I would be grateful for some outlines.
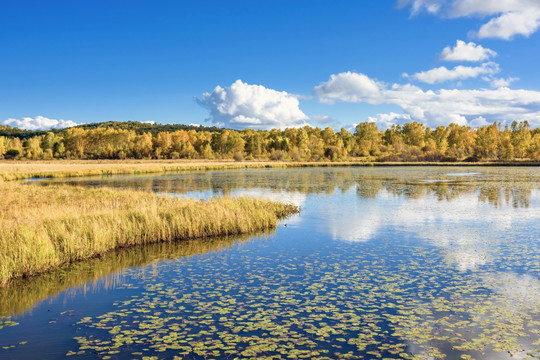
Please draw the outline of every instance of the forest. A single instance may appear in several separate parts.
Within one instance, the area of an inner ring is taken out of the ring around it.
[[[358,124],[352,133],[343,128],[337,133],[330,126],[323,129],[316,127],[288,128],[284,130],[235,130],[183,125],[164,125],[133,122],[124,123],[118,122],[94,123],[55,131],[27,131],[0,125],[0,159],[23,159],[27,160],[52,159],[213,159],[301,161],[346,161],[351,159],[376,162],[393,161],[442,161],[446,162],[461,161],[489,161],[540,160],[540,128],[534,129],[525,121],[503,126],[497,123],[475,129],[453,123],[448,126],[440,126],[433,129],[417,122],[411,122],[379,130],[375,123],[365,122]]]

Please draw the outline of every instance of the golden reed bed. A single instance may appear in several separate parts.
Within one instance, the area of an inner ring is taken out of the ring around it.
[[[163,173],[196,170],[220,170],[250,168],[318,167],[339,166],[539,166],[540,162],[536,161],[485,162],[365,162],[356,160],[343,162],[297,162],[275,161],[248,161],[236,162],[232,160],[96,160],[62,160],[40,161],[0,161],[0,178],[7,181],[34,178],[54,178],[127,174]]]
[[[33,275],[53,269],[63,264],[91,258],[116,248],[148,243],[256,232],[275,227],[279,219],[298,211],[296,206],[266,200],[247,198],[220,198],[203,201],[180,199],[135,190],[96,189],[65,186],[41,186],[37,184],[0,181],[0,272],[0,285],[14,278]]]

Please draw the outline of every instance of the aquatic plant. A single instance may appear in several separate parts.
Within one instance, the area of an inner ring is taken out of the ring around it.
[[[130,267],[137,267],[146,266],[154,262],[205,254],[221,252],[247,243],[258,236],[266,238],[276,231],[272,229],[264,232],[222,237],[214,237],[206,239],[194,239],[179,241],[154,243],[143,246],[136,246],[114,250],[88,260],[64,265],[52,271],[34,277],[13,279],[0,289],[0,330],[2,326],[1,321],[2,316],[10,316],[23,313],[41,301],[65,291],[71,296],[86,294],[91,288],[95,291],[110,290],[123,286],[125,276],[123,270]]]

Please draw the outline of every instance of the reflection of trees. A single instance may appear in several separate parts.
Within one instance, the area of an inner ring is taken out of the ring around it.
[[[340,167],[336,168],[246,169],[210,172],[189,172],[156,176],[113,176],[109,178],[57,180],[63,182],[80,185],[138,189],[164,193],[184,194],[195,191],[210,191],[215,194],[227,195],[238,189],[247,189],[262,188],[279,191],[298,192],[308,194],[331,194],[335,191],[344,192],[354,186],[358,195],[362,198],[376,198],[383,190],[392,195],[413,199],[421,199],[427,196],[435,196],[439,201],[456,199],[466,194],[478,193],[478,199],[497,207],[505,203],[517,207],[528,207],[532,191],[538,188],[540,181],[540,172],[532,168],[486,168],[404,167],[382,167],[368,168]],[[478,176],[448,176],[449,172],[473,171],[483,173]]]
[[[151,244],[121,249],[107,253],[101,257],[81,262],[75,263],[52,272],[26,279],[16,279],[0,290],[0,316],[10,315],[16,313],[21,313],[33,307],[36,303],[65,290],[76,293],[85,293],[92,288],[99,287],[99,289],[113,289],[119,285],[124,284],[124,274],[121,270],[131,267],[148,265],[156,261],[203,254],[210,252],[217,252],[229,249],[236,244],[241,244],[253,238],[253,234],[242,236],[192,240]],[[268,232],[260,235],[266,237],[273,232]],[[95,285],[88,285],[93,281]]]
[[[507,182],[499,184],[490,183],[488,184],[483,184],[479,186],[479,201],[487,202],[496,207],[500,207],[504,204],[512,204],[513,207],[518,208],[525,208],[529,207],[532,190],[537,188],[535,184],[523,182]]]
[[[366,199],[375,199],[383,188],[383,184],[381,180],[370,180],[372,179],[364,181],[358,181],[356,187],[356,192],[359,197]]]

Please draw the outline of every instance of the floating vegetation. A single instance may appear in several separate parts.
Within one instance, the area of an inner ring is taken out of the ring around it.
[[[173,242],[156,243],[114,250],[95,258],[85,261],[68,264],[48,273],[24,279],[17,279],[10,282],[4,287],[0,289],[0,317],[4,315],[21,314],[41,301],[54,296],[65,290],[72,296],[83,295],[90,291],[112,290],[118,287],[126,287],[122,270],[129,267],[136,267],[145,266],[154,262],[229,250],[236,245],[249,242],[256,234],[223,237],[217,237],[206,239],[196,239]],[[259,235],[266,238],[272,234],[272,229]],[[0,319],[0,329],[7,324],[2,324]],[[96,285],[98,289],[92,289],[92,285]]]
[[[509,354],[517,358],[529,358],[531,354],[540,355],[540,344],[532,342],[540,333],[540,300],[534,286],[539,280],[515,274],[503,278],[489,269],[476,273],[463,273],[444,261],[438,249],[385,239],[377,245],[355,247],[356,252],[345,246],[339,246],[330,254],[324,249],[309,256],[288,254],[234,254],[226,261],[221,262],[212,257],[193,258],[161,269],[158,277],[131,284],[145,289],[139,294],[115,303],[113,311],[79,321],[78,351],[88,351],[104,356],[114,352],[131,352],[137,358],[158,354],[158,358],[180,357],[193,359],[216,358],[304,358],[308,359],[363,358],[443,359],[447,356],[451,358],[489,359],[497,353]],[[502,290],[520,284],[533,292],[511,297]],[[528,261],[527,265],[539,272],[538,264]]]
[[[13,321],[9,320],[9,318],[3,318],[5,319],[0,318],[0,330],[5,327],[10,327],[19,325],[18,323]]]
[[[166,261],[147,262],[152,256],[137,256],[144,267],[123,269],[111,287],[96,286],[96,293],[85,292],[84,296],[70,296],[69,290],[53,302],[59,305],[46,316],[41,313],[50,307],[38,306],[34,309],[51,330],[63,323],[63,339],[57,357],[119,359],[406,359],[420,360],[447,359],[540,359],[540,199],[538,188],[540,171],[528,169],[508,170],[482,168],[483,177],[456,178],[450,183],[420,183],[421,179],[446,179],[447,169],[402,169],[387,172],[377,169],[308,169],[295,173],[291,170],[252,170],[244,172],[205,174],[158,178],[152,182],[154,191],[201,188],[233,195],[253,192],[284,198],[297,196],[303,207],[303,213],[277,229],[272,237],[226,245],[223,251],[185,253],[163,247]],[[32,325],[23,314],[10,320],[22,323],[0,335],[0,347],[19,343],[18,335],[27,337]],[[28,347],[38,347],[30,340],[26,346],[0,350],[0,357],[26,353]],[[113,280],[110,276],[96,281],[103,285]],[[101,297],[107,300],[98,306],[90,305]],[[128,187],[142,188],[133,178]],[[235,185],[239,178],[244,185]],[[468,168],[459,172],[474,172]]]

